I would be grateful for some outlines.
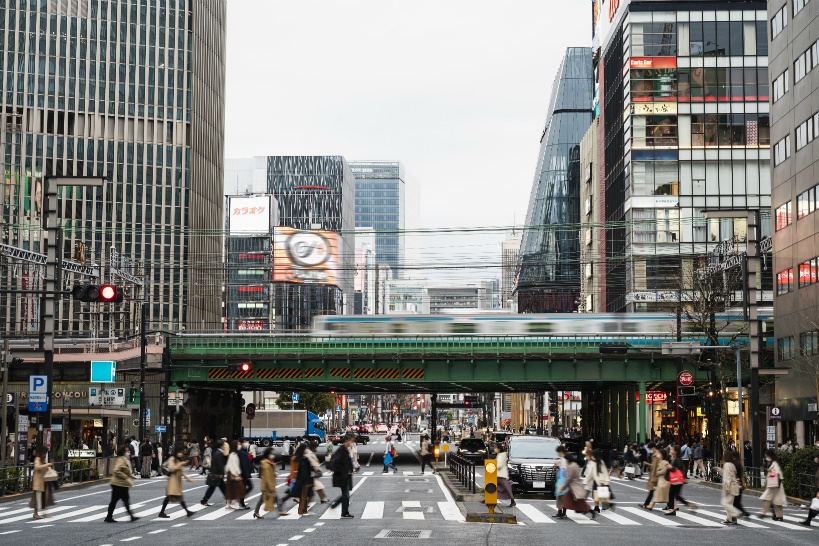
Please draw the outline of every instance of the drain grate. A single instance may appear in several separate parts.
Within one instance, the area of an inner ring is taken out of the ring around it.
[[[422,507],[403,507],[402,513],[403,512],[425,512],[425,509]]]
[[[405,478],[405,482],[414,483],[429,483],[430,481],[429,479],[425,478]]]
[[[427,530],[416,531],[412,530],[382,530],[373,538],[392,538],[415,539],[429,539],[431,536],[431,531]]]

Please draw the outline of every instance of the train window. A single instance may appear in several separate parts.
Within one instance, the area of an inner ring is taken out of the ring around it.
[[[401,323],[392,323],[391,326],[391,333],[396,334],[401,334],[406,332],[406,325]]]
[[[642,324],[632,321],[622,321],[620,324],[620,331],[623,332],[632,333],[641,332]]]
[[[605,333],[612,332],[620,332],[620,324],[615,321],[602,321],[602,326],[601,330]]]
[[[472,334],[476,333],[476,325],[473,323],[456,323],[458,322],[452,324],[452,328],[451,329],[452,333],[461,334]]]
[[[555,328],[553,323],[546,322],[532,322],[527,324],[527,329],[529,333],[549,333],[553,332]]]

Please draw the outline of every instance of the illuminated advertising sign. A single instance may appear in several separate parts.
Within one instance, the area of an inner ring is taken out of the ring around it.
[[[268,329],[267,320],[259,319],[251,319],[253,320],[243,319],[245,320],[239,319],[237,325],[237,329],[241,331],[251,331],[255,330],[260,331]]]
[[[235,197],[229,197],[229,230],[231,235],[242,234],[264,234],[269,232],[272,212],[271,195],[261,195],[259,196]]]
[[[677,61],[676,57],[631,57],[629,65],[631,69],[658,69],[677,68]]]
[[[285,282],[338,285],[338,272],[340,267],[339,256],[339,237],[337,233],[328,231],[305,231],[287,227],[277,227],[274,231],[273,282]]]

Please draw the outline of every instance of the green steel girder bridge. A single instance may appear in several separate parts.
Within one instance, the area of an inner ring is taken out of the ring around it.
[[[249,334],[195,335],[173,337],[169,341],[171,381],[181,385],[219,387],[246,390],[287,390],[355,392],[405,392],[412,393],[455,392],[531,392],[541,390],[580,390],[596,384],[631,385],[650,388],[658,384],[675,381],[678,372],[676,358],[660,354],[662,341],[671,341],[668,335],[548,337],[506,336],[376,336],[334,337],[309,335],[271,335]],[[253,363],[250,372],[232,371],[228,366],[241,362]],[[708,381],[707,374],[694,370],[697,380]]]

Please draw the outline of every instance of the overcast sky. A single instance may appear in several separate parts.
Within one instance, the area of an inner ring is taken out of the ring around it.
[[[524,222],[552,81],[566,47],[591,45],[591,0],[228,0],[226,157],[261,155],[342,155],[349,160],[401,160],[418,184],[421,205],[415,228],[503,226]],[[426,237],[423,246],[443,247],[468,244],[474,255],[496,255],[501,235],[482,234],[459,240]]]

